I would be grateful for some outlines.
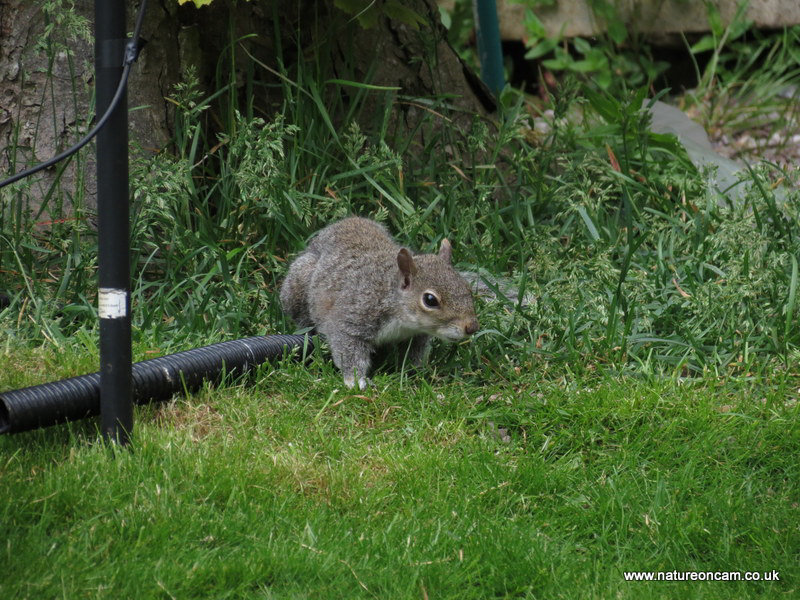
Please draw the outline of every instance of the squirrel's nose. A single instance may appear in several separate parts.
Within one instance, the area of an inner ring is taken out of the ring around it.
[[[478,323],[477,319],[472,319],[465,327],[465,334],[470,335],[478,331],[479,327],[479,323]]]

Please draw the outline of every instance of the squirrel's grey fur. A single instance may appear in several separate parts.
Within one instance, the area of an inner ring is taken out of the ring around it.
[[[280,292],[280,300],[284,311],[301,327],[312,326],[327,339],[336,365],[342,372],[346,386],[365,388],[374,350],[377,346],[411,339],[410,359],[414,365],[421,365],[427,357],[430,336],[452,341],[459,340],[477,331],[479,327],[468,283],[450,266],[451,245],[443,239],[439,253],[414,255],[407,249],[397,244],[382,225],[366,218],[350,217],[321,229],[292,263]]]

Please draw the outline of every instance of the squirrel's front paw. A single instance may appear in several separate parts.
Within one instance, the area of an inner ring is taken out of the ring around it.
[[[363,377],[359,377],[357,382],[358,388],[362,391],[371,385],[371,380],[367,378]],[[350,376],[344,375],[344,382],[347,387],[353,389],[356,385],[356,381],[355,376],[351,375]]]

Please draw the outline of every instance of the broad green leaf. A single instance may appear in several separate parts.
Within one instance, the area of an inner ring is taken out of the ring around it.
[[[622,21],[614,19],[616,20],[610,20],[607,24],[608,33],[612,40],[618,45],[623,43],[627,38],[628,33],[626,25]]]
[[[547,32],[543,24],[536,14],[532,10],[528,9],[525,12],[525,16],[523,22],[525,29],[530,36],[539,39],[547,38]]]
[[[599,50],[595,49],[591,49],[586,55],[585,59],[574,61],[570,67],[570,70],[581,73],[587,73],[595,71],[608,71],[609,69],[608,58]]]
[[[612,82],[612,76],[609,70],[598,72],[595,77],[595,82],[600,88],[604,90],[608,90],[611,86]]]
[[[378,12],[375,2],[370,0],[334,0],[334,5],[344,12],[355,17],[363,29],[369,29],[377,24]]]
[[[713,2],[706,0],[706,8],[709,26],[714,36],[718,38],[722,36],[724,32],[724,28],[719,10],[717,6]]]
[[[445,29],[449,30],[452,25],[452,18],[450,14],[443,6],[439,5],[439,10],[441,22]]]
[[[697,42],[691,46],[690,51],[693,55],[701,52],[712,50],[716,47],[716,43],[712,35],[705,35]]]
[[[591,50],[591,46],[588,41],[579,37],[575,37],[572,41],[576,51],[583,55],[587,55]]]
[[[559,46],[554,47],[555,54],[555,58],[543,61],[541,62],[546,68],[556,70],[568,69],[575,60],[565,51]]]
[[[389,0],[384,6],[384,11],[387,16],[393,19],[410,26],[415,30],[419,30],[420,25],[426,27],[428,24],[425,18],[420,15],[397,0]]]
[[[526,53],[525,58],[530,60],[538,58],[551,52],[558,45],[558,41],[554,38],[546,38],[532,46]]]

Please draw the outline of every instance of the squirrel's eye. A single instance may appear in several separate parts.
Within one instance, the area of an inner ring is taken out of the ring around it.
[[[439,307],[440,303],[438,298],[434,294],[429,292],[425,292],[422,297],[423,303],[427,308],[435,308]]]

